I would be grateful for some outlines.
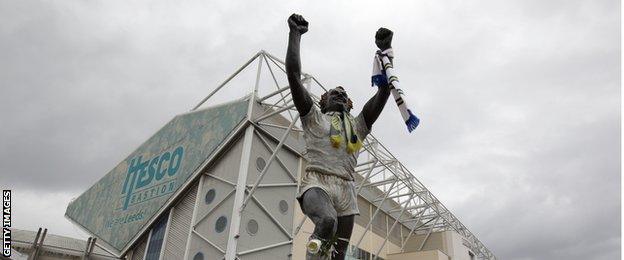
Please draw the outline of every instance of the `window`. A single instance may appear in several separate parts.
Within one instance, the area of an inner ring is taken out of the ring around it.
[[[227,217],[225,216],[220,216],[215,223],[215,231],[218,233],[220,233],[224,231],[227,225]]]
[[[215,198],[216,194],[216,192],[214,188],[208,191],[205,196],[205,204],[208,205],[212,203]]]
[[[154,226],[151,231],[147,252],[145,258],[147,260],[157,260],[159,259],[165,233],[168,219],[168,214],[163,214],[158,220]]]

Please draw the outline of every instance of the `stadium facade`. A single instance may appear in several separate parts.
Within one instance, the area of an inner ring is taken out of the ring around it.
[[[97,244],[119,259],[305,259],[305,244],[314,226],[301,212],[295,199],[299,178],[306,164],[302,156],[305,150],[301,128],[287,84],[283,84],[283,62],[261,50],[189,112],[175,117],[84,193],[69,204],[65,216],[96,238]],[[349,248],[350,259],[495,259],[494,255],[400,162],[372,134],[365,141],[356,171],[359,210]],[[221,105],[202,106],[241,72],[256,62],[255,82],[236,90],[242,97]],[[311,93],[321,93],[325,88],[312,75],[304,74],[303,82]],[[263,82],[262,77],[268,78],[270,91]]]

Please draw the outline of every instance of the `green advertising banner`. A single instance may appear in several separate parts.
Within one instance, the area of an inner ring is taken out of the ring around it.
[[[196,170],[214,153],[216,149],[245,118],[247,111],[248,103],[245,99],[219,106],[176,116],[155,134],[79,197],[70,203],[66,211],[66,216],[102,240],[121,252],[156,213],[160,210],[176,191],[182,187]]]

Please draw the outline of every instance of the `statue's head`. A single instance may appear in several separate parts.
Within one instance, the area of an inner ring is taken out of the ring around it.
[[[333,112],[331,111],[338,112],[345,112],[343,111],[349,112],[353,106],[352,101],[348,97],[347,93],[341,85],[337,87],[329,90],[322,95],[319,103],[322,113]]]

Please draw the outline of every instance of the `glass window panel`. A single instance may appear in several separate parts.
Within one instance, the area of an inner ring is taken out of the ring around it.
[[[149,243],[148,248],[145,259],[148,260],[158,260],[159,258],[165,233],[168,219],[168,214],[163,214],[152,229]]]

